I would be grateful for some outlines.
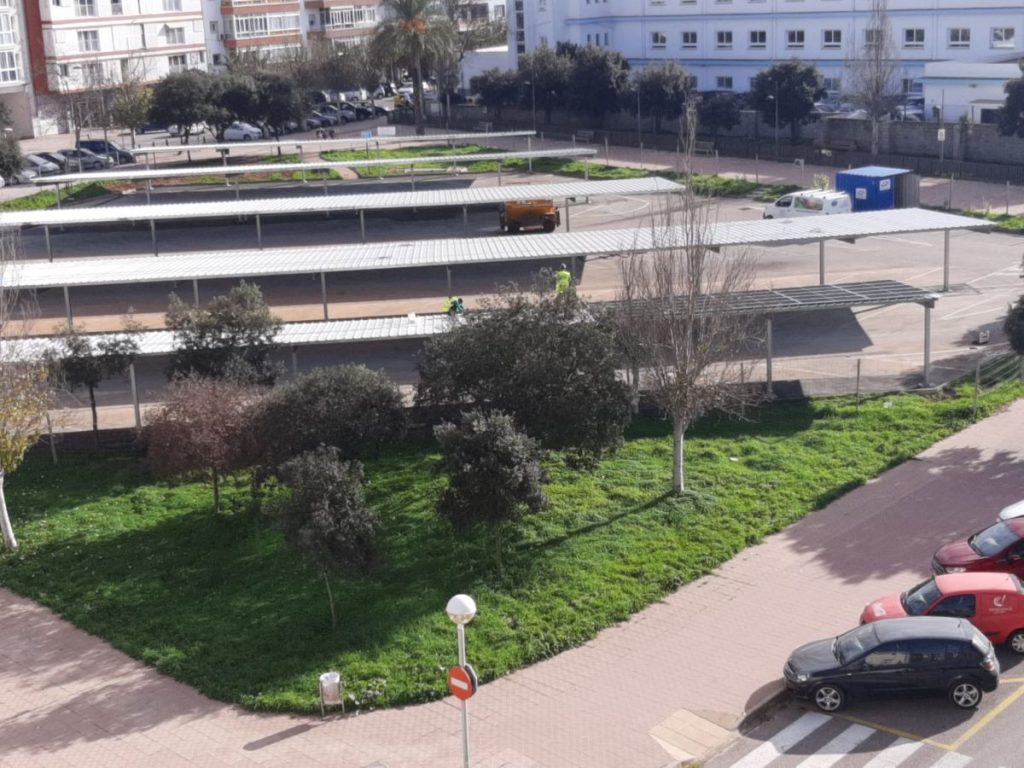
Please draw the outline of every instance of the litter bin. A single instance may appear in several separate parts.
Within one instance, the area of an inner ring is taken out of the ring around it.
[[[325,707],[330,706],[336,706],[341,705],[344,712],[344,704],[342,696],[343,684],[340,673],[334,671],[330,671],[320,675],[319,680],[319,685],[321,709],[322,718],[325,713]]]

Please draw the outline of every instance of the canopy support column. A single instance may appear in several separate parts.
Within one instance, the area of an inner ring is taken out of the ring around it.
[[[55,185],[56,202],[56,206],[59,211],[61,208],[61,198],[60,185],[59,183]]]
[[[498,187],[502,186],[502,161],[498,159],[497,165],[497,169]]]
[[[45,241],[48,257],[50,262],[53,262],[53,252],[50,234],[49,225],[43,225]]]
[[[135,425],[136,432],[140,432],[142,428],[141,414],[136,374],[134,361],[129,364],[129,374],[131,397],[133,405]]]
[[[257,236],[258,246],[258,250],[263,250],[262,230],[261,223],[261,218],[260,214],[256,214],[255,219]]]
[[[528,136],[526,141],[527,143],[527,152],[532,154],[532,137]],[[533,172],[533,159],[531,155],[528,159],[528,171],[531,175]]]
[[[411,163],[409,171],[410,177],[411,187],[411,191],[415,192],[415,163]]]
[[[365,243],[366,241],[365,211],[360,209],[359,214],[361,241]]]
[[[70,298],[69,287],[67,286],[63,286],[63,290],[65,305],[68,327],[73,326],[74,320],[73,312]]]
[[[155,220],[150,218],[149,224],[150,223],[151,238],[153,249],[153,253],[155,257],[159,255],[157,238]]]
[[[292,371],[293,377],[298,377],[298,371],[297,347],[291,347],[291,353]]]
[[[819,244],[819,285],[825,285],[825,241],[820,239]]]
[[[932,304],[924,304],[924,353],[923,376],[923,382],[925,386],[930,386],[931,348],[931,314]]]
[[[329,317],[328,304],[326,280],[326,273],[321,271],[320,276],[321,290],[323,314],[323,319],[328,321]]]
[[[463,224],[463,229],[464,237],[468,237],[468,206],[462,206]]]
[[[570,205],[569,198],[566,198],[564,203],[565,213],[566,232],[571,232],[570,217]]]
[[[193,278],[192,282],[193,288],[194,306],[198,307],[200,303],[199,288],[198,278]]]
[[[152,180],[147,178],[146,183],[146,195],[147,205],[151,205],[152,185]]]
[[[773,395],[773,321],[770,314],[766,318],[766,394],[770,399]]]
[[[947,293],[950,289],[950,230],[944,230],[944,251],[943,274],[943,291]]]
[[[452,274],[450,266],[446,266],[446,275],[447,281],[448,295],[451,296],[452,294]]]

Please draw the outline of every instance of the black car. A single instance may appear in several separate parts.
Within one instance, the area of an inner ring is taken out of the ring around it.
[[[58,165],[62,172],[67,171],[68,159],[62,154],[58,152],[38,152],[37,154],[44,159]]]
[[[355,113],[358,120],[369,119],[375,117],[375,112],[372,105],[362,102],[364,103],[358,103],[350,104]]]
[[[846,704],[849,697],[910,691],[945,691],[953,704],[963,709],[972,709],[980,703],[984,692],[993,692],[999,683],[999,666],[991,642],[969,622],[961,619],[942,617],[908,617],[883,620],[863,625],[837,637],[813,642],[794,650],[784,668],[785,685],[798,697],[811,699],[820,710],[834,713]]]
[[[104,155],[109,157],[117,164],[121,165],[134,163],[135,159],[134,155],[114,142],[101,140],[83,139],[79,142],[79,146],[88,150],[98,155]]]

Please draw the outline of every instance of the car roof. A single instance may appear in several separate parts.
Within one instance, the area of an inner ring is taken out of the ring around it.
[[[1021,500],[1005,507],[1000,511],[999,516],[1001,518],[1007,519],[1024,516],[1024,500]]]
[[[991,572],[964,572],[936,576],[935,580],[940,590],[944,595],[948,594],[968,592],[1000,591],[1022,592],[1020,580],[1014,574]]]
[[[972,625],[962,619],[943,617],[924,616],[886,619],[873,623],[879,642],[883,643],[902,640],[922,639],[969,640],[973,635]]]

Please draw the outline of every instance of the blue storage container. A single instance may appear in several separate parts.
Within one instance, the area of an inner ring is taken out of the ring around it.
[[[854,211],[883,210],[917,205],[919,179],[910,170],[877,166],[868,166],[836,173],[836,190],[849,193]]]

